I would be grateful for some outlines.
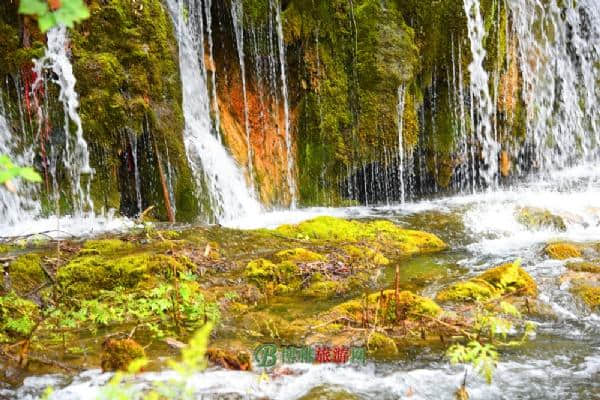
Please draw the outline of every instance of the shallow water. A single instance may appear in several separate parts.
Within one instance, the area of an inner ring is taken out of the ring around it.
[[[469,372],[467,386],[471,399],[587,399],[600,398],[600,315],[587,311],[557,279],[565,270],[563,261],[548,260],[542,254],[542,248],[549,240],[600,241],[600,172],[589,167],[564,171],[549,180],[530,181],[518,187],[494,192],[457,196],[419,202],[398,207],[315,208],[273,213],[231,222],[228,226],[242,228],[269,227],[285,223],[294,223],[319,215],[332,215],[353,218],[386,218],[410,228],[432,231],[450,243],[452,250],[438,255],[422,256],[402,263],[411,277],[405,284],[426,287],[425,294],[431,295],[450,279],[471,275],[491,266],[521,258],[523,267],[536,279],[540,289],[539,299],[550,304],[557,317],[539,323],[536,335],[526,346],[503,351],[491,385]],[[274,399],[347,398],[351,394],[359,398],[380,399],[450,399],[463,378],[464,366],[451,367],[438,351],[425,350],[409,351],[401,361],[382,363],[368,363],[365,367],[292,364],[289,374],[261,382],[258,373],[225,371],[220,369],[210,369],[188,380],[187,384],[199,398],[270,398]],[[111,376],[92,369],[71,378],[56,375],[29,377],[18,390],[0,389],[0,397],[34,399],[48,386],[56,388],[53,399],[80,399],[95,398],[98,390]],[[547,230],[531,232],[515,220],[515,211],[521,206],[533,206],[545,208],[564,217],[567,223],[566,233]],[[134,383],[142,386],[147,382],[172,378],[173,372],[141,374]],[[388,271],[382,278],[390,282],[392,274]]]

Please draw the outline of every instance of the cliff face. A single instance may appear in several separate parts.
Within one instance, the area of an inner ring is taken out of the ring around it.
[[[408,179],[415,196],[454,187],[466,177],[465,158],[471,153],[473,166],[483,164],[480,147],[472,138],[473,126],[467,93],[471,56],[463,1],[375,0],[282,1],[281,8],[276,0],[215,0],[204,8],[205,65],[209,91],[216,90],[218,109],[212,106],[212,117],[218,120],[219,133],[263,203],[269,206],[287,205],[291,202],[290,177],[296,184],[300,205],[328,205],[397,200],[401,197],[400,181]],[[96,210],[114,208],[130,216],[154,204],[154,217],[167,220],[170,208],[179,221],[210,216],[210,210],[200,208],[203,187],[196,188],[183,143],[184,120],[176,41],[172,21],[160,0],[89,0],[91,17],[70,32],[72,61],[81,105],[79,109],[95,172],[90,187]],[[31,107],[34,97],[56,99],[56,88],[48,87],[45,93],[30,93],[33,77],[31,58],[42,56],[45,37],[37,32],[34,22],[16,15],[16,3],[0,5],[0,31],[5,39],[0,46],[0,72],[3,76],[3,93],[15,136],[20,132],[36,151],[36,167],[48,178],[44,147],[61,145],[53,126],[41,135]],[[520,91],[520,74],[516,64],[516,39],[508,34],[510,21],[503,2],[481,0],[485,28],[486,70],[491,71],[490,94],[497,107],[493,122],[500,143],[508,148],[521,140],[524,132],[524,114]],[[63,117],[59,105],[48,101],[49,114],[55,122]],[[53,209],[48,199],[52,184],[48,181],[42,195],[47,213]],[[55,174],[63,191],[69,186],[60,170]],[[234,20],[231,1],[243,13]],[[67,213],[71,206],[66,196],[60,207]],[[505,151],[501,163],[509,165],[511,156]],[[244,60],[245,83],[242,79],[241,56]],[[211,28],[213,44],[205,40]],[[288,169],[288,155],[294,161]]]

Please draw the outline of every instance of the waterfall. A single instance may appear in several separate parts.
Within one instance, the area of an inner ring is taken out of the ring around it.
[[[0,189],[0,216],[3,224],[11,225],[24,220],[31,216],[38,215],[41,207],[37,201],[33,200],[37,195],[36,185],[30,184],[22,180],[18,179],[12,182],[15,187],[15,193],[4,189]],[[31,147],[25,145],[25,152],[20,152],[18,147],[24,144],[20,142],[24,135],[14,135],[10,128],[6,118],[7,112],[4,106],[3,99],[3,94],[0,90],[0,155],[9,155],[12,162],[19,166],[26,166],[32,164],[34,154]]]
[[[468,35],[472,54],[472,61],[469,66],[470,78],[470,85],[473,111],[472,116],[472,122],[476,128],[477,138],[482,147],[484,160],[487,165],[479,171],[486,185],[490,186],[494,185],[498,168],[498,155],[499,147],[493,136],[491,121],[494,106],[489,91],[489,77],[483,65],[486,54],[483,43],[486,33],[484,24],[481,16],[479,0],[464,0],[464,8],[467,18]]]
[[[535,151],[537,167],[541,170],[560,168],[582,160],[591,160],[598,157],[597,147],[600,142],[600,131],[598,125],[600,118],[600,88],[597,80],[600,75],[600,3],[596,0],[548,0],[542,5],[536,0],[507,0],[513,19],[513,28],[518,38],[518,53],[520,69],[523,81],[522,90],[527,109],[527,136]]]
[[[291,208],[295,208],[297,203],[296,196],[296,186],[293,177],[293,171],[294,159],[292,153],[292,147],[290,135],[289,101],[288,96],[286,69],[285,46],[282,23],[281,10],[281,5],[278,3],[274,5],[276,13],[277,34],[279,51],[279,60],[280,66],[284,114],[284,122],[287,164],[287,182],[291,197]]]
[[[86,187],[82,187],[81,174],[92,174],[94,170],[90,169],[88,147],[83,135],[82,123],[78,113],[79,101],[75,87],[76,81],[67,50],[69,45],[65,26],[52,28],[47,34],[47,48],[44,56],[38,60],[34,60],[34,71],[37,77],[31,91],[35,91],[45,82],[46,70],[55,76],[50,80],[60,87],[59,100],[63,106],[64,122],[63,120],[64,149],[57,149],[58,145],[52,145],[50,157],[50,169],[55,189],[55,195],[58,200],[59,194],[57,190],[58,180],[55,172],[60,161],[67,172],[71,187],[73,214],[82,215],[85,210],[93,211],[93,204],[91,199],[89,186],[91,182],[91,176],[87,181]],[[48,115],[44,116],[42,107],[38,105],[38,137]],[[74,126],[74,135],[70,134]]]
[[[219,222],[233,219],[260,212],[262,208],[247,186],[242,171],[221,143],[211,132],[213,127],[210,115],[209,94],[207,89],[205,68],[200,57],[204,44],[203,31],[194,25],[200,23],[195,19],[185,20],[183,5],[176,0],[167,0],[167,4],[174,21],[179,48],[179,57],[181,77],[183,89],[183,104],[185,123],[184,140],[187,156],[199,188],[207,187],[209,199],[216,218]]]
[[[401,84],[398,88],[397,118],[398,128],[398,153],[399,157],[398,166],[399,164],[398,170],[400,183],[399,183],[401,195],[400,198],[401,204],[405,204],[405,193],[404,170],[404,154],[403,131],[403,119],[405,103],[405,86]]]
[[[214,45],[212,35],[212,0],[203,0],[204,8],[204,13],[206,20],[206,32],[208,46],[211,77],[211,86],[212,108],[214,119],[215,134],[221,139],[220,124],[220,115],[217,92],[217,83],[216,66],[215,66],[213,49]]]
[[[247,166],[250,180],[252,187],[254,184],[253,170],[252,147],[249,123],[249,115],[247,96],[247,87],[244,48],[244,17],[242,0],[232,0],[231,7],[231,12],[234,31],[236,39],[236,43],[239,61],[243,95],[244,111],[244,123],[247,146],[247,155],[248,161]]]

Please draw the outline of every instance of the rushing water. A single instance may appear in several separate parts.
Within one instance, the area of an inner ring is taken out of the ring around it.
[[[491,386],[471,372],[468,377],[467,385],[471,399],[590,399],[600,397],[600,314],[587,312],[558,279],[566,270],[563,261],[547,260],[541,250],[549,240],[600,241],[600,174],[594,164],[553,174],[550,180],[533,180],[510,189],[386,207],[320,208],[272,213],[234,222],[230,226],[250,228],[274,226],[283,223],[296,222],[319,215],[334,215],[350,218],[386,218],[402,225],[435,232],[451,244],[452,252],[433,255],[434,262],[444,265],[457,260],[468,277],[492,266],[521,257],[525,269],[534,277],[540,289],[539,300],[550,304],[556,319],[537,319],[537,334],[524,346],[502,352]],[[189,379],[188,388],[200,398],[254,399],[258,398],[299,399],[316,389],[328,392],[344,391],[359,398],[372,399],[394,399],[407,397],[417,399],[450,399],[463,378],[464,367],[453,367],[437,352],[425,349],[411,352],[401,361],[369,363],[365,367],[296,364],[289,366],[287,373],[267,381],[259,379],[259,372],[235,372],[212,368]],[[24,399],[36,398],[47,385],[57,389],[51,398],[64,400],[93,398],[112,375],[90,370],[72,378],[55,375],[29,377],[16,392],[0,389],[0,395],[14,395]],[[567,225],[565,233],[549,230],[531,231],[517,222],[515,213],[522,206],[543,207],[565,218]],[[171,371],[141,374],[134,383],[142,386],[151,381],[167,381],[175,376]],[[440,286],[434,283],[425,289],[425,294],[433,296]],[[446,216],[454,216],[458,223],[439,223]]]
[[[185,123],[184,140],[189,161],[197,181],[199,190],[207,186],[212,208],[218,222],[239,218],[245,215],[258,213],[261,207],[249,188],[239,167],[220,141],[212,133],[212,121],[210,116],[209,97],[206,84],[206,70],[203,62],[204,50],[204,39],[203,30],[200,24],[201,18],[191,18],[186,21],[182,4],[174,0],[169,0],[167,3],[175,21],[179,50],[179,56],[183,93],[183,104]]]

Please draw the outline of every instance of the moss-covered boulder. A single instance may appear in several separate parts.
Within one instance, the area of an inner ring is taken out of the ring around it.
[[[187,257],[178,257],[144,252],[128,255],[119,255],[95,254],[89,255],[85,253],[74,258],[68,263],[58,269],[56,278],[63,291],[70,296],[77,296],[87,298],[92,297],[100,290],[111,290],[119,287],[132,288],[143,282],[148,286],[153,286],[159,278],[172,277],[173,273],[187,271],[194,267]]]
[[[411,320],[418,320],[424,317],[436,317],[441,314],[442,310],[432,299],[420,296],[408,291],[399,291],[397,298],[394,290],[386,290],[371,294],[365,297],[357,298],[343,303],[334,307],[331,311],[333,315],[337,314],[357,323],[365,321],[375,321],[376,317],[381,324],[386,321]]]
[[[297,265],[293,262],[285,261],[277,264],[267,259],[259,259],[248,262],[244,272],[245,277],[251,282],[262,288],[275,285],[278,292],[287,292],[297,288],[299,281],[299,270]]]
[[[551,229],[559,231],[566,231],[566,225],[564,220],[561,216],[554,214],[547,210],[534,207],[523,207],[517,211],[517,221],[529,229],[532,230]]]
[[[573,293],[580,297],[587,306],[594,311],[600,311],[600,285],[597,283],[594,285],[587,283],[582,283],[573,287],[572,290]]]
[[[520,266],[518,262],[509,263],[490,269],[470,280],[456,283],[438,292],[436,299],[441,302],[452,301],[476,301],[485,300],[498,297],[507,294],[514,293],[519,296],[529,296],[533,297],[537,296],[537,285],[531,276]]]
[[[277,228],[276,232],[287,237],[318,241],[324,241],[349,243],[380,243],[383,249],[403,255],[409,255],[440,251],[446,249],[447,245],[435,235],[425,232],[403,229],[389,221],[379,220],[367,222],[353,221],[327,216],[322,216],[294,225],[283,225]]]
[[[578,258],[582,256],[581,247],[575,244],[559,242],[560,243],[552,243],[546,246],[544,250],[549,257],[553,259],[562,260],[572,258]]]
[[[13,289],[20,295],[24,295],[33,291],[46,281],[48,279],[45,274],[41,266],[42,260],[41,256],[37,254],[27,254],[16,258],[9,266],[9,275],[12,289]]]
[[[325,257],[322,255],[306,249],[302,248],[295,248],[281,251],[276,253],[275,257],[278,262],[282,262],[287,261],[295,263],[300,262],[305,262],[324,261]]]
[[[123,339],[109,338],[104,341],[102,345],[101,366],[104,371],[126,371],[132,361],[145,357],[145,352],[143,347],[133,339]]]
[[[211,363],[218,365],[223,368],[230,370],[247,371],[252,369],[251,356],[247,351],[241,350],[236,350],[234,351],[217,348],[209,348],[206,353],[208,358]]]
[[[398,355],[398,348],[394,340],[385,334],[378,332],[374,332],[369,335],[367,342],[367,347],[369,355],[376,357],[392,357]]]

